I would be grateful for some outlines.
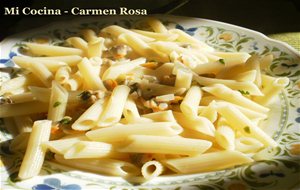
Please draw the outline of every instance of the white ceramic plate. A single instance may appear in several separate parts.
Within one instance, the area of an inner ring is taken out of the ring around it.
[[[178,28],[218,49],[226,51],[243,51],[262,54],[272,53],[275,57],[268,74],[275,76],[285,76],[290,78],[290,83],[284,92],[282,92],[275,103],[271,105],[271,111],[269,119],[263,122],[264,130],[278,142],[280,146],[273,149],[267,149],[263,151],[264,160],[248,165],[221,171],[207,173],[159,177],[142,185],[132,184],[121,178],[98,175],[63,167],[46,160],[39,177],[19,182],[16,178],[18,169],[22,159],[21,154],[15,154],[9,151],[8,147],[11,137],[5,128],[5,124],[1,118],[0,123],[0,135],[1,145],[0,150],[2,162],[0,166],[1,174],[1,189],[26,189],[45,190],[60,189],[64,190],[95,189],[149,190],[161,190],[165,189],[180,190],[196,189],[203,190],[225,189],[232,190],[261,189],[268,190],[298,189],[299,185],[300,165],[300,108],[299,104],[300,94],[300,55],[288,45],[268,38],[262,34],[251,30],[228,24],[209,20],[193,18],[156,15],[170,28]],[[14,55],[21,54],[22,43],[26,41],[35,41],[46,40],[53,44],[59,43],[64,39],[75,34],[83,28],[91,28],[97,31],[107,25],[116,24],[127,27],[134,27],[141,17],[89,17],[91,18],[77,19],[72,21],[55,23],[41,28],[9,37],[1,42],[0,46],[1,50],[0,69],[0,81],[8,79],[11,72],[6,67],[15,65],[11,60]]]

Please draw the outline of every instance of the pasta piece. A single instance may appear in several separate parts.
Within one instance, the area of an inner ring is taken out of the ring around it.
[[[140,171],[137,167],[132,164],[128,162],[117,160],[107,158],[91,159],[65,159],[61,156],[56,154],[55,156],[55,160],[59,163],[72,167],[97,173],[106,174],[114,176],[120,176],[124,177],[129,176],[133,176],[137,175],[141,172]]]
[[[272,62],[274,57],[273,54],[268,54],[264,56],[260,59],[260,68],[263,70],[265,70],[269,68]]]
[[[228,150],[226,151],[222,151],[204,154],[192,157],[177,158],[173,159],[165,160],[164,163],[168,168],[176,172],[177,173],[191,173],[206,172],[225,169],[228,168],[238,165],[240,165],[250,163],[254,161],[252,159],[237,151]]]
[[[130,33],[123,33],[118,37],[118,41],[125,44],[129,46],[138,54],[151,60],[154,60],[160,62],[165,62],[169,61],[169,59],[167,55],[153,49],[146,43],[142,40],[134,35]]]
[[[123,85],[118,85],[120,86],[115,87],[109,99],[108,100],[106,105],[102,113],[101,114],[97,124],[97,126],[99,126],[103,127],[115,124],[120,121],[124,107],[128,97],[130,90],[131,89],[127,86]]]
[[[77,55],[81,56],[83,55],[83,51],[79,49],[75,48],[65,47],[49,45],[33,43],[26,43],[26,45],[31,53],[37,55],[54,56],[60,56],[73,55]]]
[[[33,123],[32,119],[28,116],[18,116],[13,118],[16,125],[18,129],[19,134],[20,133],[31,132]]]
[[[116,38],[122,34],[124,33],[128,33],[132,34],[146,42],[154,41],[155,39],[148,37],[145,36],[140,34],[135,33],[129,30],[116,25],[112,25],[107,27],[106,27],[101,30],[101,33],[108,33],[114,37],[116,37]]]
[[[68,136],[65,136],[67,137],[58,140],[54,140],[48,141],[44,143],[43,142],[43,146],[46,146],[50,151],[54,153],[63,155],[68,150],[76,143],[80,141],[83,141],[88,140],[86,136],[84,135],[72,135]]]
[[[160,111],[147,114],[142,115],[142,117],[150,119],[156,122],[176,122],[176,121],[173,114],[171,110],[166,110],[168,111]]]
[[[243,72],[235,76],[233,79],[238,81],[240,82],[244,82],[248,81],[251,82],[255,82],[257,74],[257,71],[255,70],[251,70],[249,71]]]
[[[213,54],[217,56],[222,58],[224,62],[228,67],[236,65],[245,63],[248,59],[251,56],[248,53],[244,52],[214,52]]]
[[[66,110],[67,106],[68,98],[68,93],[61,85],[54,81],[52,83],[52,87],[49,104],[48,115],[48,119],[53,121],[54,122],[60,121],[65,115]]]
[[[178,69],[176,73],[175,87],[184,88],[189,89],[191,85],[193,76],[192,74],[181,69]]]
[[[36,99],[32,93],[30,92],[26,92],[19,94],[15,94],[7,96],[7,98],[11,100],[14,103],[19,103],[28,102],[36,100]]]
[[[55,80],[61,84],[62,84],[66,83],[69,80],[71,72],[71,68],[67,66],[62,66],[64,67],[60,67],[55,74]]]
[[[225,64],[223,64],[218,61],[216,62],[211,62],[207,63],[199,64],[194,68],[192,70],[196,73],[200,75],[203,74],[216,74],[226,67]]]
[[[76,72],[76,73],[72,75],[70,79],[65,82],[66,83],[62,85],[66,88],[66,90],[70,91],[74,91],[79,89],[82,85],[82,77],[80,73],[81,72]]]
[[[80,49],[84,52],[87,52],[88,48],[88,45],[86,41],[79,37],[71,37],[67,39],[66,38],[66,42],[70,44],[74,47]]]
[[[87,54],[89,58],[96,57],[101,57],[102,55],[102,53],[104,49],[104,38],[100,37],[94,39],[93,40],[88,42],[88,49]]]
[[[187,92],[183,100],[180,105],[180,108],[183,114],[187,117],[189,117],[194,118],[198,116],[198,106],[200,103],[201,98],[202,96],[202,92],[200,88],[201,87],[196,86],[192,86]]]
[[[209,141],[197,139],[193,139],[185,138],[179,136],[171,137],[158,136],[144,135],[131,135],[126,139],[125,146],[119,149],[120,152],[124,152],[145,153],[170,154],[189,155],[195,155],[200,154],[204,152],[212,146],[212,143]]]
[[[0,95],[2,95],[6,93],[8,93],[19,88],[26,86],[29,82],[28,78],[24,76],[20,76],[15,78],[14,78],[10,80],[6,81],[1,84],[0,93]]]
[[[205,50],[210,52],[214,51],[214,49],[206,44],[207,43],[201,42],[202,41],[195,39],[197,38],[194,38],[183,31],[178,29],[171,29],[168,31],[172,34],[176,34],[179,35],[178,39],[176,39],[180,42],[186,43],[190,43],[196,45],[202,50]]]
[[[236,108],[232,106],[218,106],[217,109],[218,113],[222,115],[228,122],[229,125],[236,130],[240,131],[243,135],[254,138],[258,139],[261,142],[266,146],[271,146],[276,147],[277,143],[261,129],[253,124],[249,119]]]
[[[90,29],[85,29],[81,31],[81,35],[82,34],[84,39],[88,42],[95,40],[97,37],[97,36],[94,30]]]
[[[189,117],[181,113],[177,112],[173,112],[174,115],[177,122],[183,127],[189,129],[194,130],[206,135],[214,137],[215,135],[215,130],[214,126],[211,122],[211,121],[204,117]]]
[[[129,123],[133,123],[138,120],[140,119],[140,115],[137,107],[135,102],[134,101],[131,97],[128,97],[127,101],[126,102],[123,110],[123,114],[125,118]]]
[[[41,64],[37,64],[31,63],[29,66],[29,68],[37,78],[39,78],[43,84],[47,87],[50,87],[51,85],[51,83],[54,77],[53,75],[46,66]]]
[[[228,126],[226,125],[222,125],[217,128],[215,135],[216,141],[218,144],[220,146],[226,150],[235,150],[235,134],[233,130]]]
[[[40,121],[35,121],[32,128],[32,131],[29,138],[28,144],[19,172],[18,177],[23,180],[23,179],[27,179],[35,176],[39,173],[45,158],[46,150],[41,144],[49,140],[51,127],[51,121],[47,120],[38,120]]]
[[[199,107],[198,110],[199,116],[200,116],[204,117],[208,119],[213,123],[217,120],[218,116],[216,109],[215,102],[216,101],[212,101],[208,106],[204,107],[200,110],[200,113],[199,111]]]
[[[164,25],[158,20],[154,18],[149,18],[151,19],[147,19],[146,22],[152,29],[154,32],[159,33],[167,33],[168,31]]]
[[[31,64],[41,64],[43,65],[52,72],[56,72],[60,67],[65,66],[68,64],[66,63],[58,60],[50,59],[45,59],[35,58],[20,56],[15,56],[12,58],[14,62],[22,68],[26,68],[30,67]]]
[[[204,87],[202,88],[203,90],[212,94],[218,98],[222,99],[229,102],[245,107],[249,109],[263,113],[266,113],[270,110],[269,109],[254,102],[245,97],[240,93],[236,91],[232,90],[224,85],[220,84],[215,84],[215,85],[208,87]]]
[[[75,143],[64,153],[64,157],[65,159],[84,158],[99,158],[109,156],[112,152],[112,145],[107,143],[99,142],[84,141],[80,141]]]
[[[254,97],[254,101],[262,105],[267,105],[273,101],[271,100],[275,100],[274,99],[280,92],[282,90],[289,84],[289,78],[285,77],[279,77],[281,78],[277,78],[270,84],[269,84],[262,89],[262,93],[265,95],[261,97]]]
[[[257,140],[253,138],[247,137],[241,137],[235,140],[235,142],[236,150],[245,153],[255,153],[257,152],[265,146],[260,142]]]
[[[122,74],[126,74],[133,70],[134,69],[138,66],[145,63],[146,61],[146,59],[144,58],[137,58],[139,59],[134,59],[136,60],[122,62],[118,64],[116,64],[110,67],[104,72],[102,76],[102,80],[115,79],[116,79]]]
[[[44,57],[35,57],[32,59],[41,60],[55,60],[59,62],[63,62],[67,64],[71,67],[75,66],[82,60],[81,56],[75,55],[69,55],[67,56],[60,56]]]
[[[90,62],[87,58],[83,58],[81,62],[78,64],[78,68],[86,85],[87,85],[87,88],[93,90],[105,90],[105,88],[102,81],[98,75],[95,71],[94,67],[92,66]]]
[[[47,112],[48,108],[48,104],[37,101],[33,101],[31,102],[27,102],[15,104],[6,104],[0,105],[0,118],[8,117],[12,117],[24,115],[28,115],[38,113],[43,113]],[[29,108],[31,109],[28,109]]]
[[[142,30],[132,29],[130,30],[134,32],[142,35],[145,36],[152,38],[156,39],[154,40],[169,41],[175,41],[178,37],[178,35],[177,34],[163,33],[159,33],[146,31]]]
[[[144,164],[143,165],[141,169],[141,172],[143,176],[146,180],[150,180],[159,176],[164,172],[164,166],[158,161],[157,161],[151,160],[153,161],[149,161]]]
[[[152,123],[139,123],[124,125],[115,125],[110,127],[97,129],[96,130],[88,131],[85,135],[90,139],[94,141],[109,142],[118,142],[124,140],[129,135],[141,134],[146,135],[151,135],[170,136],[174,136],[182,132],[182,128],[177,124],[173,122],[156,122]]]
[[[84,112],[72,125],[72,129],[82,131],[86,131],[95,127],[99,118],[103,111],[104,107],[104,99],[99,99]]]

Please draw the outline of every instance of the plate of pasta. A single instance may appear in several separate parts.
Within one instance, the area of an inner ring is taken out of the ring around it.
[[[159,15],[151,17],[94,17],[53,24],[9,37],[1,42],[0,77],[0,116],[1,188],[6,189],[68,189],[165,190],[222,189],[235,190],[258,189],[295,189],[299,187],[300,163],[300,109],[299,105],[300,91],[300,54],[284,43],[272,40],[257,32],[229,24],[204,19]]]

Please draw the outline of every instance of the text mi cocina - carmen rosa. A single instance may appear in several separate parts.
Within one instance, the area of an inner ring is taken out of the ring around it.
[[[20,11],[19,7],[4,7],[4,15],[20,15],[20,13],[24,15],[59,15],[71,13],[73,15],[83,15],[81,16],[88,15],[147,15],[147,10],[145,9],[129,9],[125,7],[121,7],[118,9],[83,9],[78,7],[74,7],[70,10],[53,9],[45,7],[41,9],[37,9],[28,7],[22,8]]]

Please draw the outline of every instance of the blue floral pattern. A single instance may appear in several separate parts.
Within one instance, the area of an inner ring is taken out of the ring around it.
[[[4,64],[4,65],[9,67],[13,67],[14,65],[13,61],[11,60],[14,56],[18,55],[14,52],[10,52],[9,54],[9,58],[7,59],[0,59],[0,64]]]
[[[189,28],[185,28],[182,26],[178,24],[176,24],[175,28],[178,29],[182,30],[188,34],[193,36],[195,32],[198,28],[196,27]]]
[[[81,190],[81,188],[80,186],[76,184],[62,185],[60,180],[56,178],[48,178],[43,181],[45,183],[41,184],[38,184],[32,187],[33,190]]]

